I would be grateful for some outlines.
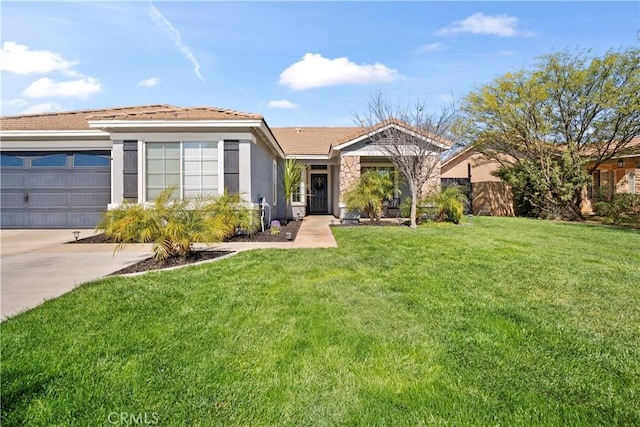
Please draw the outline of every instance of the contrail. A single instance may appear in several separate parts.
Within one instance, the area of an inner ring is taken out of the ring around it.
[[[195,74],[204,82],[205,80],[200,72],[200,65],[196,58],[187,45],[182,42],[180,33],[161,13],[150,0],[149,4],[150,4],[152,11],[150,15],[153,20],[164,30],[175,45],[193,65]]]

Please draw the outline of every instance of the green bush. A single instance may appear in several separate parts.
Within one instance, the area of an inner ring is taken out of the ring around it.
[[[236,230],[241,229],[250,233],[257,229],[258,220],[254,211],[244,206],[240,195],[226,193],[214,198],[199,198],[195,200],[175,200],[170,197],[176,188],[166,188],[155,200],[152,206],[127,203],[113,210],[107,211],[96,228],[119,243],[115,251],[123,249],[128,243],[152,243],[152,255],[156,260],[161,261],[174,257],[189,255],[193,249],[193,242],[218,242],[235,234]]]
[[[363,173],[358,180],[353,188],[345,193],[344,198],[348,210],[362,212],[369,218],[374,221],[379,222],[382,216],[384,200],[391,199],[394,193],[394,182],[393,177],[385,174],[380,174],[375,170],[370,170]]]
[[[614,195],[611,202],[602,201],[595,204],[594,209],[595,213],[600,216],[605,217],[607,221],[616,224],[622,223],[631,216],[640,215],[640,194],[622,193]]]
[[[448,186],[435,195],[433,201],[437,208],[436,220],[440,221],[453,222],[454,224],[458,224],[463,216],[464,212],[464,204],[466,200],[466,196],[459,186]]]
[[[429,194],[417,201],[416,218],[417,222],[421,222],[426,219],[442,222],[450,222],[458,224],[464,215],[464,208],[467,198],[461,187],[457,186],[448,186],[440,190]],[[404,217],[410,217],[411,199],[407,198],[403,202],[401,206],[401,212]]]

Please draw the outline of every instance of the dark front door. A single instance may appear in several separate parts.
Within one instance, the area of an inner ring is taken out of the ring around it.
[[[312,214],[317,214],[328,213],[327,207],[328,201],[327,174],[311,174],[311,185],[309,211]]]

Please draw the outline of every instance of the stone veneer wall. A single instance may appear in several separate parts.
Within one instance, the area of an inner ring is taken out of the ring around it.
[[[339,183],[339,200],[343,202],[343,194],[350,189],[360,176],[360,156],[340,156]]]

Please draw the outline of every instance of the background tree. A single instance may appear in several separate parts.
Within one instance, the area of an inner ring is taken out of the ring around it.
[[[500,174],[531,207],[536,216],[557,216],[573,220],[582,219],[581,208],[584,186],[590,181],[592,172],[605,161],[622,152],[633,138],[640,133],[640,52],[637,47],[619,51],[609,51],[602,57],[594,57],[588,52],[559,52],[542,57],[533,70],[506,74],[466,96],[463,108],[468,120],[468,137],[478,151],[502,164]]]
[[[382,92],[378,91],[370,98],[366,112],[355,116],[356,121],[368,135],[369,141],[384,155],[390,159],[407,184],[411,199],[411,227],[416,228],[417,201],[422,197],[428,182],[436,178],[440,172],[440,164],[446,150],[451,147],[456,124],[455,106],[445,107],[437,114],[429,114],[425,101],[417,101],[414,106],[407,107],[395,106],[386,98]]]
[[[284,163],[283,178],[282,180],[284,189],[285,205],[285,221],[288,221],[288,217],[293,195],[299,192],[304,172],[306,168],[304,164],[295,159],[286,159]]]

